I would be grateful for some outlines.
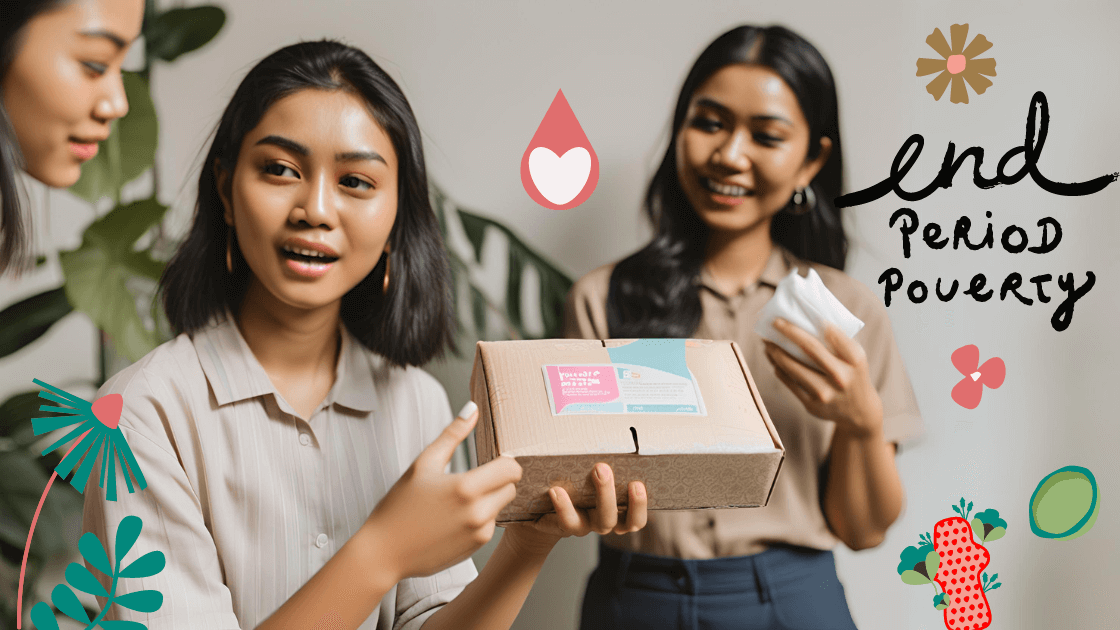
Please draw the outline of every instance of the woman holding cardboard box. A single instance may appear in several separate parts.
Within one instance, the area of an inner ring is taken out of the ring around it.
[[[513,458],[500,458],[469,472],[449,475],[445,470],[457,444],[467,437],[478,415],[472,402],[453,421],[443,388],[419,367],[451,344],[454,328],[446,253],[429,200],[419,128],[397,84],[361,50],[330,41],[296,44],[269,55],[247,74],[224,113],[200,175],[195,221],[160,282],[165,310],[178,335],[108,381],[98,395],[121,394],[125,404],[119,421],[147,481],[147,489],[108,502],[95,474],[86,490],[85,523],[117,558],[112,532],[124,516],[139,516],[144,527],[132,553],[164,552],[167,567],[143,585],[163,593],[163,606],[149,616],[116,606],[110,613],[166,630],[257,628],[404,630],[509,628],[553,545],[563,536],[634,531],[646,521],[642,484],[629,485],[629,515],[620,523],[610,470],[596,467],[597,508],[578,511],[563,489],[552,490],[556,514],[510,528],[480,574],[470,556],[492,536],[497,513],[512,499],[522,470]]]
[[[603,537],[599,564],[589,581],[583,605],[582,629],[756,628],[847,629],[854,627],[830,551],[839,540],[854,550],[877,546],[902,508],[903,490],[894,461],[897,444],[921,431],[917,405],[882,304],[867,287],[842,272],[848,246],[834,198],[840,193],[842,167],[836,92],[830,70],[819,52],[800,36],[784,28],[743,26],[725,33],[708,46],[688,73],[674,112],[670,144],[647,192],[645,207],[657,233],[647,246],[622,261],[596,269],[576,283],[568,297],[566,335],[587,338],[682,337],[737,340],[787,452],[768,506],[750,509],[650,513],[648,526],[640,532]],[[827,288],[864,326],[853,339],[825,324],[820,338],[779,318],[773,327],[811,361],[807,364],[754,332],[760,313],[783,279],[795,268],[803,275],[814,269]]]

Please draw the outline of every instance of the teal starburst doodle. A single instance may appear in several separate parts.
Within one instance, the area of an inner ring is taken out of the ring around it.
[[[107,498],[116,502],[116,463],[120,461],[120,466],[129,494],[134,492],[131,474],[140,490],[146,489],[146,482],[138,464],[118,425],[123,407],[123,399],[120,394],[111,394],[100,398],[92,403],[34,378],[33,382],[46,390],[39,393],[40,397],[55,403],[55,405],[41,405],[38,411],[56,414],[32,419],[32,426],[36,436],[76,425],[70,432],[42,451],[42,455],[61,449],[68,443],[73,443],[53,472],[42,494],[32,520],[24,550],[17,593],[17,628],[21,627],[24,580],[31,542],[39,515],[54,480],[58,477],[65,478],[73,472],[70,483],[83,494],[99,453],[103,453],[100,475],[100,487],[105,488],[108,479]],[[124,630],[124,626],[118,626],[116,630]]]
[[[86,625],[84,630],[91,630],[99,626],[104,630],[146,630],[146,626],[139,622],[120,620],[105,620],[104,617],[114,603],[137,612],[152,613],[162,608],[163,594],[156,590],[143,590],[120,595],[115,594],[121,578],[142,578],[154,576],[165,568],[166,558],[162,551],[152,551],[140,557],[122,569],[121,562],[138,539],[142,529],[142,519],[136,516],[126,516],[119,524],[116,535],[116,561],[111,564],[106,550],[94,534],[86,532],[79,541],[79,550],[88,564],[111,579],[108,592],[86,567],[76,562],[70,563],[65,571],[66,584],[56,585],[51,594],[51,600],[56,608],[66,616]],[[30,615],[36,630],[59,630],[59,625],[50,607],[44,602],[40,602],[32,608]],[[107,599],[106,605],[92,621],[72,589]]]
[[[39,396],[53,402],[58,406],[41,405],[39,410],[62,415],[33,419],[33,428],[36,436],[74,425],[78,425],[66,435],[42,451],[42,456],[59,449],[77,438],[77,445],[61,461],[55,470],[59,477],[64,478],[74,472],[69,482],[83,494],[99,452],[103,453],[100,475],[100,487],[106,489],[106,498],[115,502],[117,494],[115,469],[118,461],[129,493],[134,492],[130,474],[134,477],[140,490],[146,489],[146,482],[138,464],[118,425],[123,402],[119,394],[105,396],[92,403],[36,379],[34,383],[48,390],[40,392]]]

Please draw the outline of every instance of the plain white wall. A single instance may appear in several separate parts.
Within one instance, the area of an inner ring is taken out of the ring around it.
[[[876,2],[589,2],[399,2],[238,0],[224,3],[231,20],[211,46],[155,71],[154,92],[161,123],[160,163],[165,201],[174,203],[173,224],[181,229],[189,217],[199,151],[244,72],[268,51],[302,39],[336,37],[364,48],[401,83],[423,128],[430,173],[458,203],[504,221],[575,277],[634,250],[649,234],[639,217],[640,196],[662,149],[671,109],[684,74],[699,51],[716,35],[739,23],[784,23],[808,37],[825,54],[838,81],[848,190],[863,188],[884,178],[899,146],[912,132],[924,135],[927,147],[905,184],[917,189],[934,177],[947,143],[986,148],[986,176],[1006,150],[1021,143],[1030,95],[1041,89],[1049,99],[1051,121],[1040,168],[1051,180],[1076,182],[1120,169],[1120,129],[1116,117],[1119,8],[1111,2]],[[1111,316],[1120,306],[1120,267],[1113,253],[1120,185],[1089,197],[1067,198],[1047,194],[1030,181],[979,191],[969,182],[968,166],[953,187],[908,205],[892,195],[847,213],[854,246],[848,272],[879,292],[876,278],[889,266],[932,286],[938,277],[966,282],[981,271],[996,288],[1009,271],[1032,275],[1096,272],[1097,284],[1077,305],[1072,325],[1063,333],[1053,331],[1048,320],[1064,295],[1050,283],[1051,304],[990,301],[981,305],[959,294],[952,302],[913,305],[899,292],[889,311],[925,419],[926,436],[898,456],[908,505],[880,548],[858,553],[839,550],[838,563],[856,621],[863,630],[943,628],[942,615],[930,606],[929,587],[905,586],[894,572],[900,551],[951,513],[950,505],[963,495],[981,508],[997,508],[1010,525],[1006,538],[991,544],[992,565],[1005,586],[990,595],[995,629],[1104,628],[1117,616],[1117,526],[1111,502],[1118,475],[1113,452],[1119,437],[1112,404],[1120,339]],[[557,89],[563,90],[600,158],[600,181],[594,195],[578,209],[555,213],[536,206],[522,190],[518,169],[522,154]],[[998,73],[991,88],[965,106],[932,100],[915,74],[915,58],[936,56],[924,41],[935,26],[944,32],[960,21],[993,41]],[[1041,476],[1072,463],[1094,471],[1105,501],[1094,531],[1072,542],[1048,542],[1029,534],[1026,505]],[[96,358],[93,330],[86,317],[74,314],[31,348],[0,362],[0,398],[31,386],[30,375],[63,383],[93,376]],[[554,552],[515,627],[573,629],[584,580],[595,560],[593,539],[563,541]],[[886,228],[889,215],[904,204],[948,230],[961,214],[973,219],[975,241],[992,210],[998,245],[996,251],[930,251],[917,240],[912,258],[903,260],[898,231]],[[1007,382],[972,412],[953,404],[948,393],[960,377],[948,360],[954,348],[977,343],[983,359],[1000,355],[1008,366]],[[50,229],[41,220],[40,243],[73,248],[93,212],[64,193],[32,189],[37,205],[49,205]],[[1052,254],[1011,256],[998,249],[999,233],[1014,222],[1038,239],[1037,219],[1055,216],[1065,229],[1062,244]],[[60,277],[54,261],[47,270],[18,282],[0,281],[0,307],[54,285]],[[467,400],[468,362],[435,365],[455,408]],[[481,275],[501,273],[498,260]],[[493,543],[476,556],[483,562]]]

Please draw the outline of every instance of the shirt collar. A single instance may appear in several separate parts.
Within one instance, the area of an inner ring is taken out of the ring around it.
[[[279,394],[264,369],[250,349],[232,317],[227,316],[195,334],[191,337],[202,368],[219,406],[272,393],[283,412],[298,415]],[[340,323],[341,343],[335,383],[324,401],[328,404],[335,403],[357,411],[370,412],[376,407],[376,394],[371,365],[360,343],[350,334],[345,325]]]
[[[780,245],[774,244],[768,259],[756,283],[775,287],[786,277],[794,264],[791,254]],[[723,295],[716,287],[706,267],[702,265],[700,273],[696,281],[698,285],[703,286],[717,295]]]

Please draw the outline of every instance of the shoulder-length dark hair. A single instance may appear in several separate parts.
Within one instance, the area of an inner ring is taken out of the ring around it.
[[[452,347],[455,328],[447,257],[438,223],[430,204],[420,132],[410,106],[397,84],[363,51],[331,40],[295,44],[278,50],[259,62],[244,78],[222,116],[199,177],[197,205],[192,229],[165,269],[160,284],[164,308],[173,331],[193,333],[228,312],[237,313],[252,274],[234,238],[231,244],[234,274],[226,272],[227,228],[217,186],[215,165],[233,173],[244,136],[257,126],[269,107],[283,97],[305,89],[351,92],[361,97],[380,126],[387,132],[398,157],[398,210],[389,238],[392,256],[384,254],[369,275],[342,298],[341,317],[350,331],[363,345],[397,365],[421,365]],[[382,285],[387,264],[392,272],[388,294],[383,293]]]
[[[821,54],[801,36],[781,26],[760,27],[740,26],[721,35],[704,50],[687,75],[674,110],[669,146],[650,183],[645,200],[645,210],[655,229],[654,239],[642,249],[617,264],[611,275],[607,304],[608,327],[611,337],[687,337],[693,334],[702,318],[699,291],[695,281],[703,265],[709,230],[688,201],[678,179],[676,159],[676,138],[683,125],[693,93],[715,72],[731,64],[758,64],[775,71],[791,89],[809,125],[809,147],[807,159],[815,159],[821,150],[819,139],[827,135],[832,144],[830,156],[811,183],[817,202],[811,211],[801,216],[782,211],[773,217],[770,233],[773,241],[801,258],[843,270],[848,246],[839,211],[832,202],[841,193],[842,163],[836,90],[830,69]]]
[[[27,268],[30,262],[28,251],[32,223],[20,198],[16,171],[22,167],[23,160],[16,137],[7,114],[0,99],[0,276],[7,270],[21,271]],[[0,23],[0,83],[4,79],[19,50],[27,23],[36,16],[63,4],[67,0],[18,0],[4,2],[3,19]]]

